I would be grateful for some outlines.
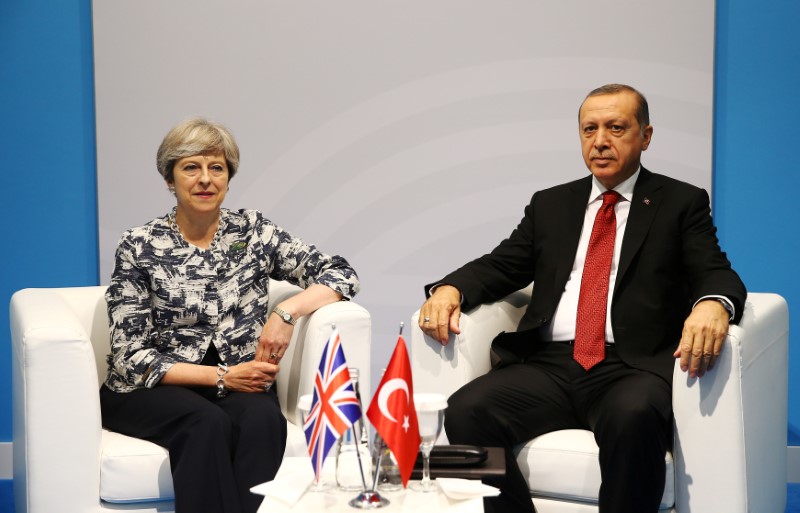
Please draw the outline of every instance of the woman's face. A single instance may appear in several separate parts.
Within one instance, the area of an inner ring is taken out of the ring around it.
[[[176,162],[173,172],[173,180],[169,184],[174,186],[178,207],[183,214],[188,216],[218,213],[228,189],[229,170],[223,153],[202,154],[183,158]]]

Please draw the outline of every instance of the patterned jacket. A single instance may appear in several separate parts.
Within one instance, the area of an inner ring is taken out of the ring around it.
[[[289,234],[253,210],[231,211],[222,208],[218,230],[209,248],[204,250],[187,243],[180,234],[174,222],[174,212],[128,231],[122,237],[117,248],[115,267],[106,296],[111,333],[111,353],[108,358],[109,370],[105,383],[112,391],[125,392],[156,385],[171,366],[178,362],[199,363],[213,342],[223,362],[234,365],[253,359],[261,331],[268,315],[269,279],[284,280],[304,288],[312,284],[323,284],[342,294],[345,299],[351,299],[359,289],[358,277],[344,258],[325,254]]]

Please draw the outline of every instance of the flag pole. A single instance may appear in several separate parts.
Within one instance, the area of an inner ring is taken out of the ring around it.
[[[390,505],[390,501],[379,494],[377,490],[377,484],[379,477],[383,451],[381,447],[378,447],[378,456],[374,470],[373,484],[371,490],[366,490],[366,485],[364,486],[365,490],[352,500],[348,502],[349,506],[359,509],[368,509],[379,508]],[[399,328],[399,336],[402,336],[404,326],[404,322],[401,322]],[[362,468],[362,479],[364,479],[363,466]],[[359,457],[359,465],[361,465],[360,455]]]
[[[378,458],[375,464],[375,475],[372,480],[372,493],[378,488],[378,477],[380,473],[381,463],[382,458],[383,460],[383,452],[379,446],[378,449]],[[403,327],[405,323],[401,322],[400,325],[400,331],[399,336],[403,337]]]
[[[353,435],[353,439],[356,447],[356,455],[359,466],[363,488],[366,492],[366,483],[361,456],[359,448],[359,443],[360,437],[357,435],[355,423],[351,425],[351,430]],[[332,333],[336,331],[336,324],[331,322]],[[359,404],[359,410],[361,407],[360,402]],[[363,417],[361,421],[363,423]]]
[[[374,472],[373,481],[372,492],[376,492],[377,483],[379,476],[379,471],[383,455],[383,451],[379,446],[378,451],[378,456],[375,467]],[[399,336],[401,336],[404,328],[404,322],[400,322],[399,329]]]
[[[361,459],[360,443],[360,439],[357,435],[355,425],[354,423],[351,428],[353,435],[354,442],[356,447],[356,455],[358,462],[362,480],[363,490],[367,491],[366,481],[363,466]]]
[[[374,472],[372,489],[369,491],[376,492],[377,482],[379,478],[380,468],[382,457],[383,452],[382,447],[378,447],[378,456],[375,467]]]

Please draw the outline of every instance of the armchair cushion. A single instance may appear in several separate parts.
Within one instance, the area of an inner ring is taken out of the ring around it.
[[[174,500],[174,495],[168,450],[149,442],[103,429],[102,434],[100,464],[100,498],[106,502],[117,503],[132,503],[153,501]],[[304,435],[300,426],[288,422],[286,456],[301,456],[305,454],[306,444]]]
[[[591,432],[579,428],[552,432],[540,436],[521,446],[518,454],[517,461],[523,473],[528,479],[532,495],[573,501],[597,503],[601,479],[598,458],[599,449]],[[665,457],[667,479],[660,509],[670,508],[674,503],[674,470],[672,454],[668,452]]]
[[[102,435],[100,461],[100,498],[107,502],[118,503],[142,502],[174,499],[174,495],[168,450],[149,442],[103,429]]]

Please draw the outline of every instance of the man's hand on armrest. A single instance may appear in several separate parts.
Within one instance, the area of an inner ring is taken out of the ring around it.
[[[420,310],[419,325],[423,332],[445,346],[448,341],[450,332],[460,334],[459,324],[460,316],[461,293],[457,288],[450,285],[443,284],[435,287],[430,297],[422,306]]]
[[[684,372],[688,371],[691,377],[701,377],[708,371],[712,369],[722,350],[724,339],[728,332],[730,313],[718,300],[711,298],[697,303],[685,322],[680,342],[673,356],[680,357],[681,368]]]

